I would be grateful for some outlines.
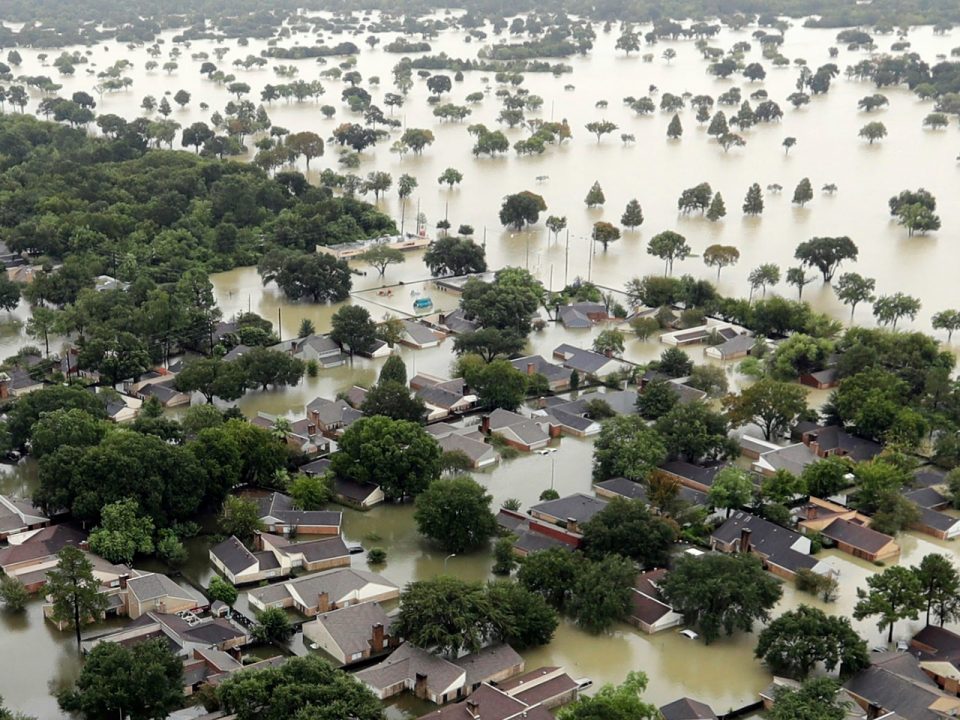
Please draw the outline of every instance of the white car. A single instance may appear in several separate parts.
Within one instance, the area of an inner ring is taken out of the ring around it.
[[[691,629],[685,629],[680,631],[681,635],[691,640],[695,640],[699,638],[699,634]]]
[[[546,455],[551,454],[557,452],[557,448],[547,448],[541,449],[536,451],[537,454],[542,455]]]
[[[592,687],[594,681],[590,678],[584,677],[576,680],[578,691],[582,691]]]

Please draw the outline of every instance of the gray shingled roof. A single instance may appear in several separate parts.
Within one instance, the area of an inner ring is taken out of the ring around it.
[[[661,714],[664,720],[717,720],[717,716],[709,706],[701,702],[688,698],[682,698],[659,708]]]
[[[220,561],[230,572],[236,574],[255,564],[257,559],[235,536],[231,536],[212,548],[209,552]]]
[[[140,602],[165,597],[175,597],[193,600],[199,605],[205,606],[208,602],[195,591],[189,590],[181,586],[165,575],[157,573],[149,573],[138,577],[130,578],[127,582],[127,587]]]
[[[878,552],[893,541],[892,537],[862,525],[841,518],[837,518],[821,530],[821,535],[836,542],[848,544],[856,548],[872,553]]]
[[[793,545],[801,538],[800,534],[748,513],[738,511],[733,514],[718,528],[710,536],[726,545],[740,539],[742,530],[747,528],[751,531],[750,544],[757,551],[765,555],[770,563],[794,572],[802,568],[812,569],[818,562],[813,557],[792,549]]]
[[[354,654],[368,650],[373,626],[377,624],[383,625],[385,633],[389,633],[392,620],[377,602],[357,604],[317,615],[315,622],[327,631],[335,643],[347,658]]]
[[[581,493],[577,493],[568,496],[540,503],[531,507],[531,512],[535,511],[564,520],[572,518],[583,524],[607,507],[608,501]]]

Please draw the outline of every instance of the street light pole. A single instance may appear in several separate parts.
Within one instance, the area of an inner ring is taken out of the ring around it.
[[[446,574],[447,568],[447,563],[449,559],[456,557],[456,553],[452,553],[450,554],[444,558],[443,565],[443,570],[444,574]]]

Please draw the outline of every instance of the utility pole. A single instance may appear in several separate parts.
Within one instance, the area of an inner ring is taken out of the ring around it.
[[[278,306],[278,338],[282,343],[282,315],[281,317],[282,310],[281,306]]]
[[[564,275],[564,287],[568,287],[569,250],[569,244],[570,236],[569,229],[567,229],[566,234],[565,262]]]
[[[485,225],[483,228],[483,237],[482,246],[485,250],[487,242],[486,238],[487,234],[487,233]]]
[[[588,262],[588,282],[590,282],[592,277],[592,264],[593,252],[592,241],[591,243]]]

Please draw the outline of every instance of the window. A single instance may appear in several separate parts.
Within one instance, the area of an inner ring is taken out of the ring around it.
[[[357,653],[353,653],[350,657],[350,661],[356,661],[362,659],[364,653],[360,652],[355,652]]]

